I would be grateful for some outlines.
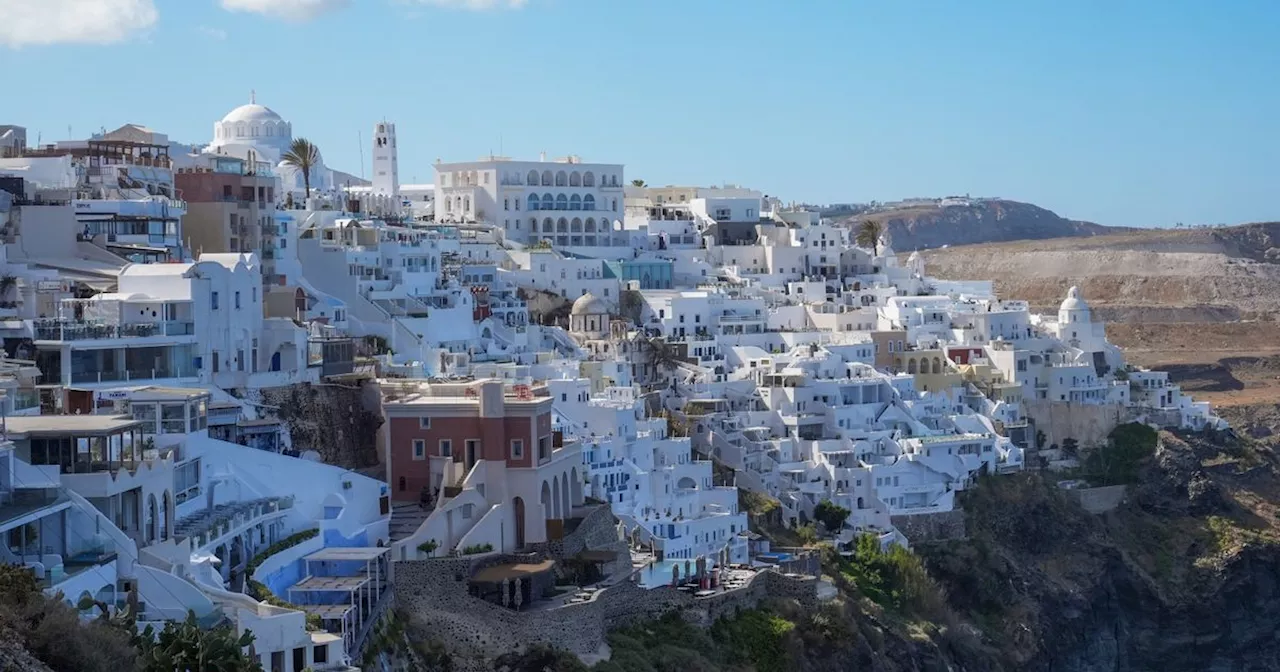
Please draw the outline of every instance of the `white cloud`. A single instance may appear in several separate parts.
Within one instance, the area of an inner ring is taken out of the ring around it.
[[[228,35],[226,31],[222,29],[206,26],[200,26],[198,29],[202,34],[211,39],[218,41],[224,41],[227,39]]]
[[[412,3],[449,9],[458,9],[472,11],[484,11],[500,9],[518,9],[526,5],[529,0],[407,0]]]
[[[92,44],[108,44],[122,41],[149,29],[157,22],[158,16],[153,0],[0,0],[0,45],[15,48],[27,46],[71,43]]]
[[[292,21],[304,21],[313,19],[324,14],[346,8],[350,4],[350,0],[221,0],[222,7],[227,10],[249,12]]]

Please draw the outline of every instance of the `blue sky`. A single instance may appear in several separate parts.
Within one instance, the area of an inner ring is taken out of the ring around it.
[[[0,0],[0,66],[30,85],[0,97],[0,122],[24,125],[48,141],[130,122],[146,124],[183,142],[208,142],[214,120],[248,99],[250,90],[321,147],[329,166],[360,173],[359,135],[367,153],[370,125],[383,117],[398,122],[402,181],[431,181],[433,161],[473,160],[491,151],[519,158],[578,154],[588,160],[626,163],[627,176],[658,184],[742,183],[791,201],[836,202],[966,193],[1030,201],[1071,217],[1121,226],[1280,220],[1280,40],[1280,3],[1268,0],[1069,1],[643,0]]]

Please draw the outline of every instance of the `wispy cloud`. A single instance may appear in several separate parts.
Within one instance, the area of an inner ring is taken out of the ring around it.
[[[450,9],[473,11],[487,11],[505,9],[518,9],[528,4],[528,0],[401,0],[407,4],[415,4]]]
[[[198,29],[200,33],[211,39],[218,41],[225,41],[228,36],[227,32],[225,30],[213,27],[205,26],[199,26]]]
[[[225,10],[248,12],[291,21],[307,21],[328,13],[344,9],[350,5],[350,0],[220,0],[221,5]]]
[[[17,47],[62,44],[109,44],[123,41],[147,31],[157,23],[158,16],[153,0],[0,0],[0,46]]]

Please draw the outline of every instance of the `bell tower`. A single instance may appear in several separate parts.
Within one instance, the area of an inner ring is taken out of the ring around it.
[[[398,165],[395,124],[385,121],[375,124],[374,132],[372,170],[372,188],[374,194],[384,195],[399,199]]]

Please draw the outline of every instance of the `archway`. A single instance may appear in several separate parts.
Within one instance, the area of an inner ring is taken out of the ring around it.
[[[544,520],[548,520],[553,518],[552,499],[552,495],[550,487],[547,481],[543,481],[540,496],[540,503],[542,507]]]
[[[562,509],[561,506],[562,502],[560,486],[560,479],[552,477],[552,519],[563,519]]]
[[[858,510],[865,509],[864,500],[862,497],[858,497],[856,501],[856,505]]]
[[[173,500],[170,493],[167,489],[162,496],[161,502],[162,506],[159,512],[159,519],[158,523],[160,540],[164,541],[168,539],[172,533],[172,526],[174,518]]]
[[[560,478],[561,490],[561,496],[562,518],[567,519],[572,516],[572,510],[571,499],[567,474],[561,474]]]
[[[591,496],[604,501],[610,501],[610,497],[605,492],[601,480],[601,476],[598,474],[593,474],[592,477],[591,492]]]
[[[518,496],[513,498],[512,503],[513,514],[515,518],[515,546],[518,551],[525,546],[525,506],[522,498]]]
[[[157,501],[154,494],[149,494],[145,517],[144,526],[146,538],[149,543],[156,541],[158,536],[158,520]]]
[[[570,476],[571,501],[574,506],[581,506],[584,502],[582,489],[583,481],[575,466],[571,469]]]
[[[917,374],[917,363],[915,359],[909,359],[907,366],[907,374]]]

